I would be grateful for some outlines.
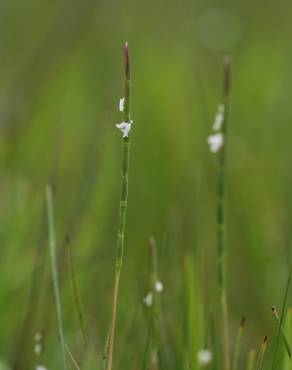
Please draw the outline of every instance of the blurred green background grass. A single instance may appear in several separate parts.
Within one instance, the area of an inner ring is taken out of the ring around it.
[[[132,116],[134,120],[130,169],[130,187],[125,249],[118,314],[115,365],[121,369],[141,369],[147,334],[147,324],[142,299],[147,290],[148,258],[147,239],[153,234],[158,241],[160,273],[165,288],[162,297],[163,342],[170,369],[180,369],[187,331],[203,346],[203,337],[190,324],[190,301],[203,312],[195,323],[203,332],[203,322],[210,316],[216,293],[216,161],[206,143],[221,94],[223,56],[228,53],[232,56],[234,72],[228,150],[227,207],[228,293],[232,338],[242,315],[247,317],[246,348],[256,347],[264,335],[273,333],[275,328],[270,311],[271,304],[280,305],[290,260],[292,199],[291,192],[291,152],[292,116],[290,87],[292,82],[291,5],[288,1],[147,1],[70,1],[2,0],[0,4],[0,162],[2,175],[0,185],[0,239],[1,243],[0,274],[0,356],[20,369],[28,369],[33,363],[33,336],[36,329],[44,328],[46,333],[45,363],[50,369],[60,362],[48,253],[44,195],[47,181],[52,180],[55,186],[56,229],[60,260],[61,292],[67,342],[77,358],[80,354],[80,331],[71,287],[67,252],[63,243],[67,234],[70,238],[85,308],[97,349],[102,349],[110,317],[117,217],[120,188],[121,135],[113,125],[122,119],[118,109],[118,100],[123,94],[123,70],[122,45],[125,40],[129,41],[132,64]],[[187,281],[186,263],[191,260],[193,282]],[[198,281],[199,294],[191,293]]]

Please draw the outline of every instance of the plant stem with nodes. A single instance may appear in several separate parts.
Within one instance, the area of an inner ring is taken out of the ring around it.
[[[88,326],[84,311],[80,293],[75,266],[74,263],[72,251],[69,238],[67,235],[66,240],[65,239],[68,249],[71,278],[74,296],[75,304],[77,311],[81,329],[84,341],[85,346],[88,347],[89,343],[89,333]]]
[[[120,275],[123,259],[124,239],[127,203],[128,199],[128,179],[129,165],[130,143],[130,137],[126,135],[123,139],[123,149],[122,172],[122,182],[119,212],[118,230],[117,239],[115,269],[115,274],[112,309],[112,315],[110,327],[107,366],[107,370],[112,370],[113,355],[115,332],[116,316],[118,296]],[[124,122],[131,123],[130,110],[130,67],[128,43],[126,42],[124,46],[125,72],[125,85],[124,108]]]
[[[218,186],[217,190],[218,196],[217,221],[217,233],[218,265],[218,279],[220,299],[221,308],[223,323],[224,362],[224,370],[230,370],[230,357],[229,340],[228,317],[226,290],[226,261],[225,238],[225,188],[226,146],[227,126],[229,103],[231,84],[231,65],[230,58],[226,57],[224,61],[224,87],[223,91],[224,117],[222,127],[222,132],[224,140],[224,143],[220,151],[218,158]]]

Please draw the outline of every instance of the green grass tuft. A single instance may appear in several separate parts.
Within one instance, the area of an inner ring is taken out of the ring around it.
[[[66,370],[68,369],[66,354],[66,350],[65,343],[63,326],[61,306],[60,295],[59,283],[58,278],[57,259],[56,254],[56,243],[54,223],[54,214],[53,201],[52,188],[48,185],[46,188],[46,197],[47,209],[48,225],[49,245],[51,260],[51,264],[53,283],[55,299],[57,317],[59,333],[59,336],[61,347],[63,363],[63,369]]]

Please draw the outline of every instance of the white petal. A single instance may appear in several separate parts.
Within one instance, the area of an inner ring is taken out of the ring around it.
[[[211,152],[214,153],[218,152],[219,150],[223,145],[224,140],[223,135],[222,133],[215,133],[217,134],[210,135],[207,140]]]
[[[202,349],[197,353],[197,357],[199,365],[207,365],[211,363],[212,361],[213,355],[211,351],[207,349]]]
[[[121,130],[121,131],[123,134],[123,138],[126,137],[128,137],[129,133],[131,129],[131,126],[133,121],[131,119],[131,123],[123,122],[119,124],[116,124],[116,127]]]
[[[217,109],[217,113],[216,113],[213,126],[213,130],[215,131],[219,131],[221,128],[224,120],[224,116],[225,106],[223,104],[219,104]]]
[[[149,292],[144,298],[143,300],[145,305],[148,307],[152,306],[153,302],[153,296],[152,292]]]
[[[161,281],[156,281],[155,284],[155,290],[160,293],[161,292],[163,291],[163,285]]]
[[[124,107],[125,99],[124,97],[120,99],[119,102],[119,111],[123,112],[124,111]]]
[[[214,123],[213,126],[213,130],[215,131],[219,131],[221,129],[224,119],[224,118],[223,114],[219,113],[217,113],[215,117]]]
[[[34,351],[36,355],[40,355],[42,351],[42,347],[40,343],[36,343],[34,347]]]
[[[47,368],[41,365],[37,365],[36,368],[36,370],[47,370]]]

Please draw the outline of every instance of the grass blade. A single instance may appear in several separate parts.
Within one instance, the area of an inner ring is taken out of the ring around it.
[[[67,352],[72,362],[77,370],[80,370],[80,368],[78,364],[74,358],[72,354],[67,345],[65,345],[66,347]]]
[[[53,199],[52,190],[49,184],[46,188],[47,215],[48,219],[49,248],[50,248],[51,263],[53,283],[55,299],[58,325],[60,344],[61,342],[61,347],[63,362],[63,366],[64,370],[68,370],[66,355],[66,350],[64,336],[62,316],[59,287],[57,266],[56,249],[56,244],[54,222]]]
[[[158,325],[159,323],[159,293],[156,288],[156,284],[159,280],[158,279],[158,267],[157,248],[155,239],[152,236],[149,240],[149,245],[151,265],[150,282],[152,292],[153,290],[153,295],[154,299],[153,300],[152,319],[151,342],[150,365],[150,370],[158,370],[159,365],[158,363],[159,341]]]
[[[72,284],[74,296],[75,303],[78,314],[79,320],[84,341],[85,345],[88,346],[89,342],[88,325],[85,316],[79,289],[74,262],[69,238],[67,236],[66,238],[66,242],[68,249],[69,258],[70,270]]]
[[[280,329],[281,335],[282,338],[287,352],[289,357],[291,358],[291,350],[290,345],[287,338],[282,324],[281,324],[279,315],[275,307],[273,305],[272,310],[273,314],[276,319],[276,320],[278,324],[278,328]]]
[[[148,357],[150,345],[151,338],[152,326],[152,317],[149,321],[148,329],[147,332],[147,336],[144,353],[143,358],[142,370],[147,370],[148,366]]]
[[[185,253],[183,258],[184,278],[184,282],[185,290],[184,288],[185,309],[184,337],[185,337],[182,349],[182,358],[188,355],[188,362],[191,370],[196,369],[198,360],[197,355],[204,345],[208,348],[206,328],[203,326],[202,314],[199,296],[199,290],[198,275],[196,269],[195,258],[193,253]],[[204,341],[202,344],[202,338]]]
[[[250,351],[248,355],[247,364],[247,370],[255,370],[255,360],[256,352],[254,349]]]
[[[290,340],[291,342],[292,336],[292,310],[290,307],[287,313],[284,328],[285,326],[285,332],[288,333],[288,337]],[[283,360],[283,369],[281,370],[292,370],[292,363],[291,359],[287,356],[285,356]]]
[[[245,319],[244,316],[241,320],[240,326],[239,327],[236,341],[235,348],[232,365],[232,370],[236,370],[238,367],[238,361],[240,350],[242,336],[245,324]]]
[[[185,350],[184,363],[184,370],[190,370],[189,361],[189,357],[187,353],[187,350]]]
[[[262,343],[259,354],[257,362],[256,370],[260,370],[260,369],[262,365],[263,360],[267,345],[267,337],[266,335]]]
[[[281,313],[279,325],[277,337],[275,347],[272,365],[272,370],[276,370],[277,357],[279,345],[281,334],[281,328],[283,324],[285,309],[287,301],[289,289],[291,278],[291,270],[290,270],[286,286],[285,290],[284,297],[281,310]]]
[[[102,369],[105,370],[106,370],[107,358],[109,342],[109,331],[106,336],[103,349],[102,362]]]

